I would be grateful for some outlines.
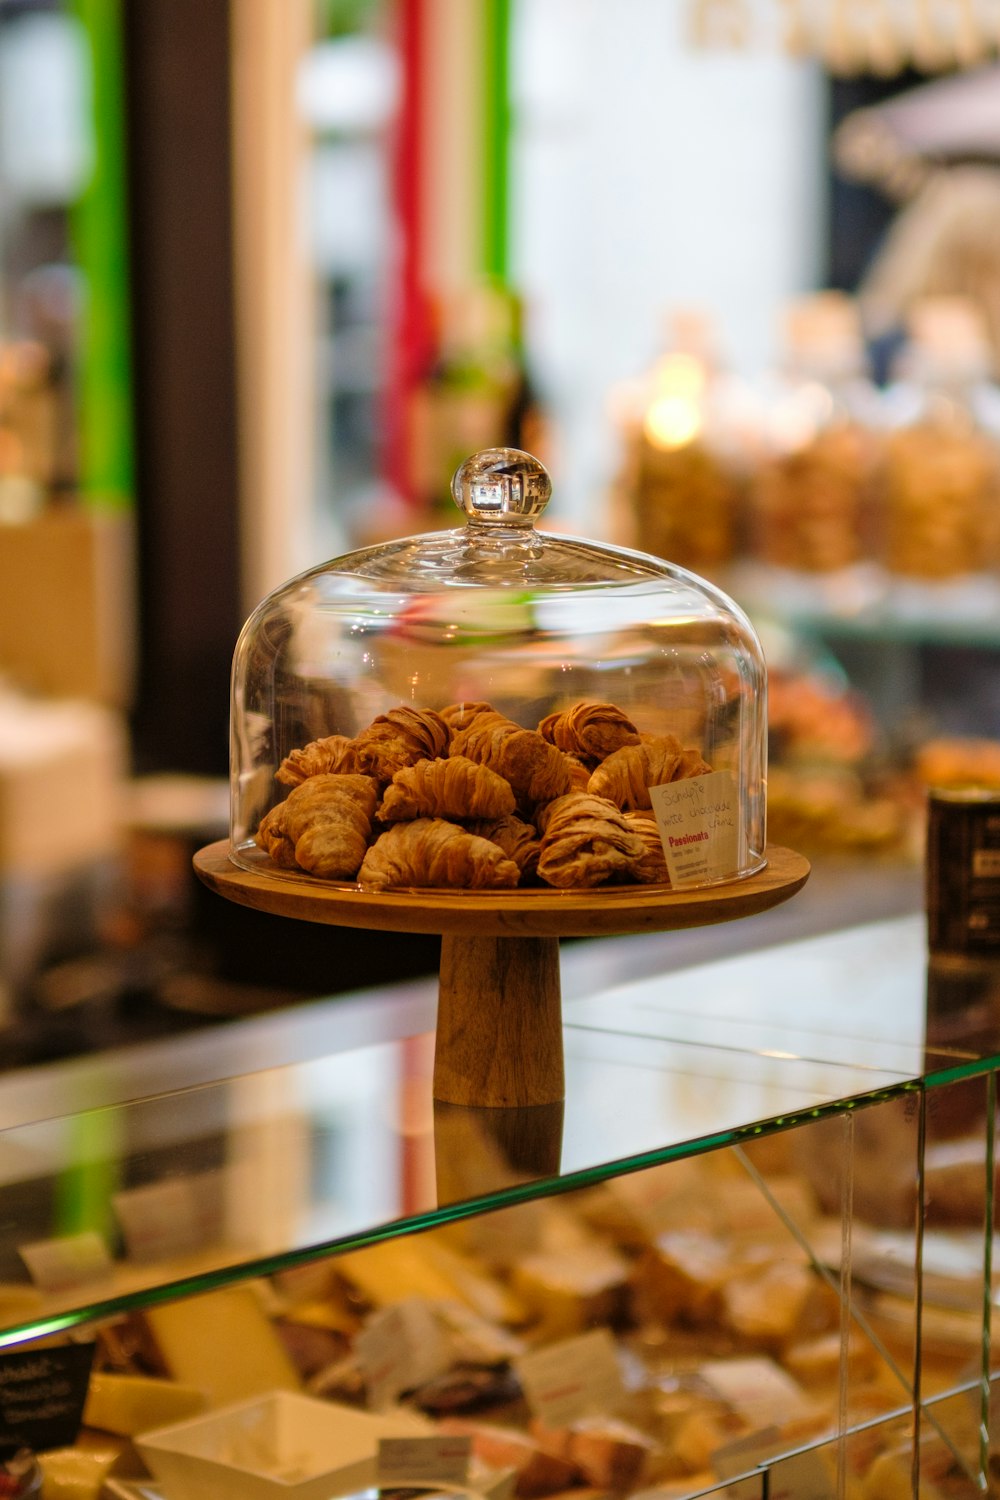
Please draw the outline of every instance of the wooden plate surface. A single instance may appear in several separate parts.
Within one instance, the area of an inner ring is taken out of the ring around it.
[[[228,839],[204,847],[193,859],[198,878],[218,894],[249,908],[328,925],[403,932],[506,936],[592,936],[673,930],[733,920],[757,914],[786,901],[804,886],[811,867],[799,853],[775,845],[766,848],[767,866],[758,873],[733,882],[694,890],[676,890],[662,886],[617,886],[578,891],[562,891],[544,887],[510,891],[399,890],[374,892],[343,884],[328,884],[273,867],[254,874],[231,862]]]

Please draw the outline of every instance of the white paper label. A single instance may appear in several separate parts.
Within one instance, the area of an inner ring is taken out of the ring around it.
[[[449,1353],[445,1337],[432,1311],[419,1298],[409,1298],[383,1309],[370,1318],[355,1341],[355,1352],[373,1407],[382,1410],[391,1406],[404,1391],[411,1390],[444,1372],[449,1366]]]
[[[75,1235],[31,1243],[20,1247],[19,1252],[36,1287],[50,1293],[67,1291],[101,1280],[109,1274],[112,1268],[110,1253],[102,1237],[94,1231],[86,1231]]]
[[[418,1481],[429,1484],[463,1484],[467,1482],[471,1450],[471,1437],[459,1435],[435,1435],[425,1437],[385,1438],[379,1440],[377,1474],[379,1484],[385,1487]]]
[[[613,1339],[607,1329],[598,1329],[525,1354],[514,1363],[526,1398],[534,1416],[546,1426],[557,1427],[564,1426],[585,1415],[611,1411],[623,1401],[625,1391],[621,1368]]]
[[[672,886],[681,888],[731,876],[736,871],[738,860],[739,815],[737,790],[731,771],[717,771],[648,789],[660,834]]]

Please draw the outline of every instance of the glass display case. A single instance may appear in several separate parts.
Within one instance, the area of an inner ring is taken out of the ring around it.
[[[22,1093],[3,1148],[3,1388],[10,1397],[12,1358],[43,1354],[49,1377],[66,1360],[87,1361],[85,1430],[40,1454],[52,1477],[74,1462],[97,1495],[159,1497],[140,1453],[189,1448],[194,1421],[215,1427],[286,1392],[387,1421],[386,1435],[459,1440],[474,1494],[645,1493],[664,1495],[969,1495],[988,1492],[994,1448],[994,1129],[1000,976],[995,966],[927,958],[923,918],[905,916],[628,981],[624,942],[582,945],[573,962],[602,978],[567,1007],[565,1109],[469,1110],[432,1099],[433,997],[423,992],[319,1003],[296,1015],[263,1017],[195,1039],[216,1073],[200,1086],[132,1098],[142,1068],[57,1069]],[[71,1088],[85,1109],[59,1117],[52,1107]],[[8,1399],[4,1420],[9,1438],[19,1408]],[[200,1491],[171,1482],[169,1500]]]

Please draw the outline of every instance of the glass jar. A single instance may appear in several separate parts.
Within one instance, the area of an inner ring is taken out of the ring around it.
[[[748,460],[746,439],[757,423],[752,396],[747,384],[721,367],[709,321],[693,310],[680,310],[671,319],[667,348],[642,379],[620,386],[611,395],[611,409],[621,453],[612,499],[618,530],[650,552],[717,579],[741,550]]]
[[[344,885],[469,888],[493,884],[597,889],[625,883],[710,884],[751,875],[765,864],[766,674],[759,640],[743,612],[719,589],[681,568],[646,554],[540,532],[535,525],[551,494],[550,478],[538,459],[502,447],[477,454],[458,469],[451,488],[466,524],[357,551],[312,569],[271,592],[247,620],[235,651],[232,678],[231,858],[246,870]],[[335,845],[347,824],[359,831],[350,858],[322,861],[314,847],[325,845],[302,805],[326,792],[346,796],[350,809],[324,813]],[[455,856],[380,867],[375,848],[432,839],[418,822],[455,845]],[[502,840],[485,825],[505,820],[506,866],[495,882],[485,877],[470,852],[441,822],[480,842]],[[568,841],[559,854],[555,826]]]
[[[907,586],[957,586],[969,608],[978,596],[968,585],[979,579],[993,600],[989,579],[1000,559],[1000,393],[990,379],[990,353],[980,317],[971,305],[958,298],[928,298],[914,306],[896,378],[886,397],[887,437],[882,495],[882,558],[887,569],[902,586],[895,591],[902,600]]]
[[[789,307],[786,324],[784,369],[767,397],[762,433],[762,456],[751,486],[751,551],[761,563],[793,573],[827,577],[863,564],[870,552],[871,512],[879,451],[876,389],[868,377],[858,314],[852,299],[841,293],[827,292],[803,299]]]

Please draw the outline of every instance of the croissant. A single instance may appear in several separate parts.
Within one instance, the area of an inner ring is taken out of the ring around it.
[[[463,756],[489,767],[509,783],[519,801],[532,805],[553,800],[569,791],[572,784],[572,768],[567,757],[535,731],[526,730],[499,713],[483,713],[476,717],[467,728],[455,734],[450,751],[451,756]]]
[[[297,786],[313,775],[346,772],[355,772],[359,769],[353,740],[344,735],[333,735],[310,742],[303,748],[294,750],[286,757],[275,774],[278,781],[290,786]]]
[[[631,867],[632,878],[641,883],[671,883],[659,827],[654,817],[642,811],[626,811],[623,816],[630,830],[639,836],[643,845],[643,852]]]
[[[276,864],[283,868],[297,868],[294,843],[287,835],[285,824],[286,803],[282,802],[271,808],[261,821],[255,836],[255,842],[268,856]]]
[[[370,777],[358,774],[326,774],[311,777],[290,793],[284,804],[284,827],[287,837],[293,842],[296,863],[313,874],[328,879],[353,879],[360,867],[371,836],[373,816],[378,794],[377,783]]]
[[[384,784],[390,782],[395,772],[422,759],[431,759],[446,754],[452,731],[442,717],[434,710],[416,710],[403,705],[378,716],[354,741],[358,762],[358,769],[375,777]]]
[[[471,724],[472,720],[482,714],[496,712],[490,703],[482,701],[470,701],[450,704],[440,710],[441,717],[453,732],[466,728]]]
[[[622,747],[640,743],[637,728],[620,708],[611,703],[579,702],[566,711],[553,713],[544,718],[537,727],[545,739],[564,752],[598,762]]]
[[[385,793],[378,817],[385,822],[436,816],[453,819],[476,818],[498,818],[515,810],[515,798],[510,786],[505,780],[487,767],[461,756],[446,759],[420,761],[397,772]]]
[[[445,820],[420,818],[413,821],[394,824],[381,834],[365,855],[358,877],[361,884],[377,888],[394,887],[443,887],[473,889],[515,887],[519,878],[518,866],[495,844]]]
[[[547,883],[557,887],[591,887],[605,882],[616,876],[628,877],[645,850],[641,837],[629,827],[622,812],[610,801],[590,794],[573,792],[557,799],[545,807],[539,817],[542,836],[537,874]]]
[[[522,884],[536,872],[540,851],[539,838],[534,825],[525,821],[514,814],[510,814],[495,819],[479,821],[467,824],[468,831],[497,844],[518,866]]]
[[[594,795],[607,798],[623,809],[650,809],[652,804],[648,788],[712,771],[696,749],[685,750],[676,736],[668,734],[614,752],[595,769],[589,780],[588,789]]]

